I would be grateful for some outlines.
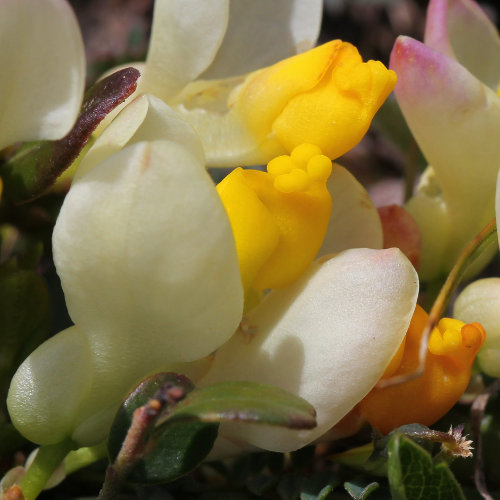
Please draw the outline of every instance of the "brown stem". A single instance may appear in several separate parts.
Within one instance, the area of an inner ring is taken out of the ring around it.
[[[174,385],[170,382],[166,382],[158,391],[152,399],[134,411],[131,425],[114,463],[107,468],[104,483],[97,500],[112,500],[116,497],[123,483],[132,470],[135,464],[151,450],[150,443],[148,437],[158,418],[166,408],[175,405],[184,398],[186,394],[183,388]]]

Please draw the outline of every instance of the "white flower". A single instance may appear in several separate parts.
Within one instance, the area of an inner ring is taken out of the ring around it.
[[[283,387],[309,400],[317,408],[319,426],[315,431],[304,433],[275,432],[267,445],[266,429],[248,430],[248,440],[267,449],[295,449],[314,439],[338,421],[375,385],[405,336],[415,305],[419,284],[413,267],[398,250],[352,250],[314,264],[293,286],[269,294],[247,319],[258,328],[252,341],[247,344],[237,328],[243,313],[243,290],[235,245],[228,217],[204,165],[201,145],[192,130],[159,100],[146,95],[135,102],[138,110],[145,101],[148,109],[142,127],[132,132],[126,147],[80,173],[65,200],[54,232],[54,256],[74,326],[43,343],[22,365],[13,379],[8,398],[9,412],[17,428],[28,438],[40,444],[56,443],[69,436],[83,447],[104,440],[119,402],[136,382],[151,373],[173,369],[188,374],[196,383],[247,377]],[[174,140],[143,141],[151,124],[154,130],[170,131]],[[107,137],[118,136],[125,129],[113,122]],[[214,360],[205,357],[219,348]]]
[[[0,83],[0,149],[16,142],[43,139],[59,139],[70,130],[79,112],[83,94],[85,79],[85,57],[82,40],[77,21],[68,3],[64,0],[1,0],[0,5],[0,65],[2,69]]]

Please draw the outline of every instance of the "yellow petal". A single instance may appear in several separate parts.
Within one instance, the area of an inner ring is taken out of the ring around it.
[[[292,58],[284,60],[249,77],[239,92],[233,97],[234,109],[260,143],[277,141],[287,152],[303,142],[317,144],[328,157],[336,158],[355,146],[366,132],[375,113],[392,90],[396,82],[396,73],[386,69],[380,62],[373,61],[363,62],[356,48],[348,43],[335,40]]]
[[[235,239],[242,278],[245,290],[254,289],[280,288],[290,285],[303,273],[317,254],[325,235],[331,210],[331,199],[325,184],[331,172],[332,164],[315,145],[304,144],[294,149],[290,157],[285,155],[276,158],[269,163],[267,172],[238,169],[229,174],[218,186],[218,191],[229,218]]]

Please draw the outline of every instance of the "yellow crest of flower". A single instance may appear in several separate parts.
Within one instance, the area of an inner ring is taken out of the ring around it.
[[[319,147],[311,144],[303,144],[293,149],[291,156],[283,155],[271,160],[267,166],[267,172],[237,168],[216,187],[230,220],[237,250],[244,289],[258,291],[270,288],[281,288],[289,285],[301,275],[316,256],[325,235],[331,211],[331,198],[326,187],[326,181],[332,172],[332,161],[322,153]]]
[[[478,323],[466,324],[456,319],[442,318],[431,333],[428,343],[428,349],[424,373],[419,377],[404,383],[383,388],[375,388],[362,400],[359,406],[360,412],[369,423],[384,434],[399,426],[415,422],[430,426],[452,408],[466,389],[469,381],[473,362],[477,353],[484,342],[486,335],[482,326]],[[405,340],[384,374],[383,378],[410,373],[417,369],[419,362],[419,354],[421,338],[428,320],[428,315],[418,304],[409,327]]]
[[[366,132],[374,115],[395,86],[397,78],[395,73],[380,62],[371,60],[364,63],[357,49],[350,44],[337,39],[306,52],[284,60],[274,65],[250,74],[242,85],[234,94],[229,103],[235,113],[241,116],[249,130],[259,139],[262,149],[272,151],[280,148],[289,151],[303,143],[317,144],[326,156],[332,159],[339,157],[357,144]]]

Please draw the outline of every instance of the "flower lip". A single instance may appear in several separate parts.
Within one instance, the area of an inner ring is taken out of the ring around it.
[[[218,192],[230,220],[238,254],[243,285],[247,293],[252,289],[259,290],[282,288],[294,282],[312,262],[322,244],[327,229],[331,208],[331,198],[326,187],[326,182],[332,171],[332,161],[322,154],[318,146],[311,144],[303,144],[296,147],[290,155],[281,155],[270,161],[265,172],[237,169],[227,176],[217,187]]]

